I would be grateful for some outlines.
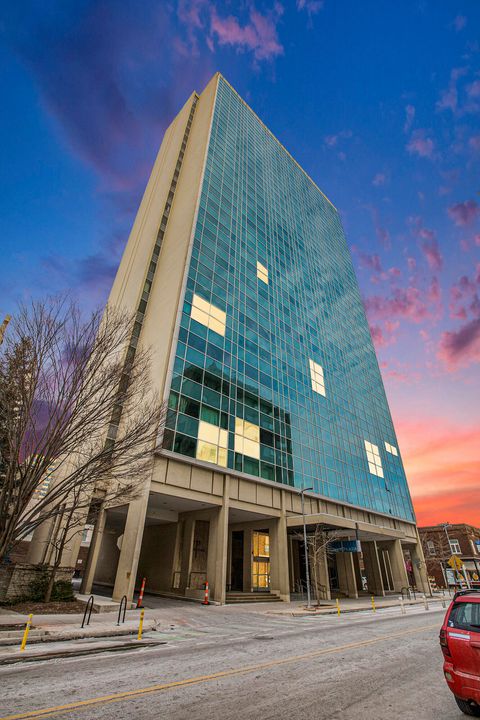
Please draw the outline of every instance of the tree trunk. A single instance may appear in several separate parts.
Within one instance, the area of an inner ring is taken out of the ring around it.
[[[50,602],[53,589],[55,581],[56,572],[58,568],[58,564],[55,564],[51,569],[48,585],[45,594],[44,598],[44,602],[46,603]]]

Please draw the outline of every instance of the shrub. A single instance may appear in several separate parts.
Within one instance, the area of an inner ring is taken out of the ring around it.
[[[41,602],[44,600],[49,581],[48,573],[42,573],[40,576],[30,583],[29,590],[28,599],[37,602]],[[73,588],[71,582],[66,580],[59,580],[54,583],[51,597],[51,601],[64,602],[69,602],[74,600]]]

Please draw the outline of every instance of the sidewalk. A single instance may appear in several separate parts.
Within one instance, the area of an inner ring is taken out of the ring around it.
[[[289,618],[337,615],[336,601],[326,603],[319,608],[306,609],[304,600],[285,603],[252,603],[205,607],[200,604],[147,595],[144,599],[145,613],[143,632],[149,636],[137,641],[140,613],[139,609],[127,610],[125,622],[117,626],[117,612],[101,612],[91,615],[90,624],[81,629],[83,614],[34,615],[26,649],[21,653],[20,646],[27,617],[18,613],[9,612],[4,608],[0,610],[0,665],[25,661],[47,659],[107,651],[126,650],[165,643],[173,628],[204,632],[206,627],[214,626],[217,621],[227,623],[244,623],[248,629],[248,615],[252,615],[252,626],[258,623],[261,616]],[[339,599],[341,613],[372,612],[371,597],[363,597],[356,599]],[[400,607],[399,598],[395,597],[375,598],[375,607],[380,616],[382,609]],[[450,601],[448,597],[437,596],[427,600],[432,609],[441,609],[443,601],[447,607]],[[415,600],[404,600],[405,607],[425,605],[422,597]]]

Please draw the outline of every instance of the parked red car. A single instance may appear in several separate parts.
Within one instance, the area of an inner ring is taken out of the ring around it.
[[[445,617],[440,633],[440,643],[444,658],[443,668],[446,681],[455,697],[458,706],[465,715],[480,717],[480,590],[474,589],[460,591],[456,593]]]

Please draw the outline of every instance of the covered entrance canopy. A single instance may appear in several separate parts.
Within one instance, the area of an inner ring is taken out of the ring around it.
[[[308,536],[310,577],[313,594],[319,600],[327,600],[334,596],[344,596],[356,598],[363,592],[382,596],[388,593],[399,592],[411,585],[412,581],[408,574],[408,562],[406,554],[412,559],[412,570],[419,588],[425,591],[420,571],[422,559],[418,553],[417,545],[400,530],[363,521],[355,521],[326,513],[291,515],[287,517],[289,548],[290,583],[292,592],[304,592],[306,587],[305,554],[303,536],[304,519]],[[355,545],[354,540],[359,540],[358,551]]]

